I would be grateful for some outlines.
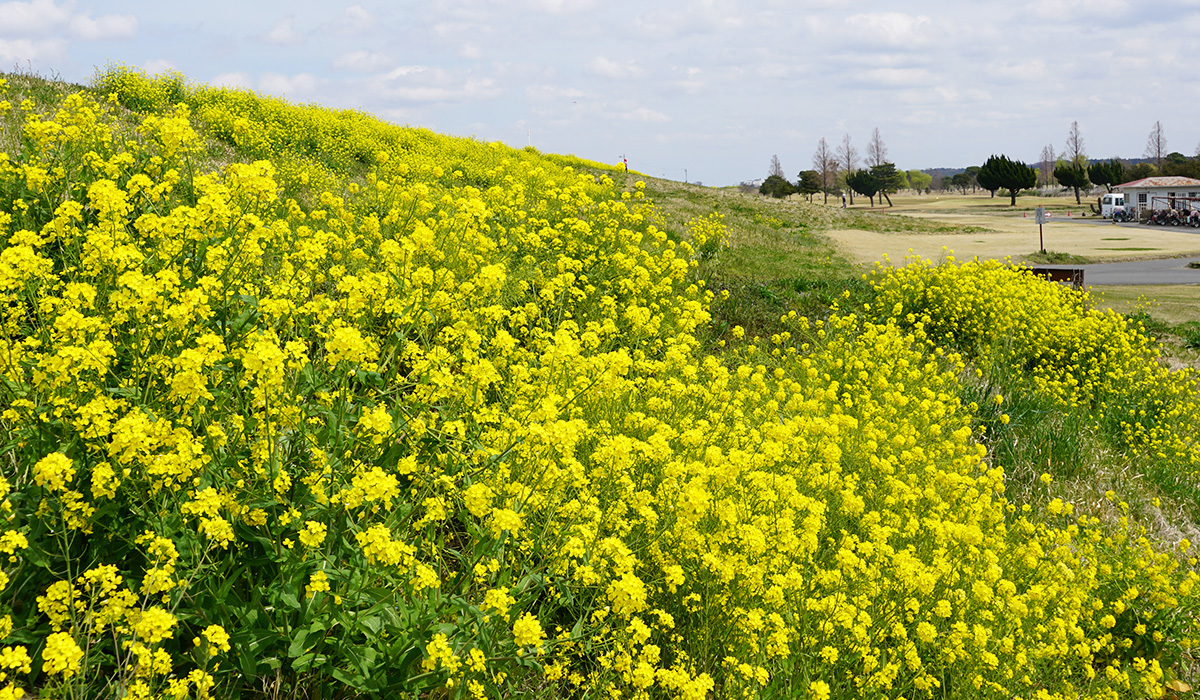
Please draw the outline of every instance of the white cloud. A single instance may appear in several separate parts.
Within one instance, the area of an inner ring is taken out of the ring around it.
[[[388,98],[414,102],[460,102],[475,99],[489,98],[498,95],[500,91],[493,80],[488,79],[468,80],[457,86],[453,85],[426,85],[400,86],[387,90],[385,94]]]
[[[1042,79],[1048,76],[1047,67],[1043,59],[1033,59],[1017,62],[1002,61],[989,63],[984,74],[990,77],[1014,81],[1022,81]]]
[[[71,14],[67,7],[60,7],[52,0],[34,0],[30,2],[8,2],[0,4],[0,36],[19,36],[42,35],[53,31],[70,20]]]
[[[35,40],[29,39],[0,39],[0,60],[7,64],[22,63],[33,61],[42,62],[58,60],[65,55],[67,42],[60,39]]]
[[[312,94],[318,85],[319,81],[314,75],[307,73],[301,73],[293,75],[288,75],[272,72],[266,72],[258,80],[259,90],[268,94],[280,96],[284,95],[294,98]]]
[[[755,72],[762,77],[773,79],[782,79],[791,77],[804,72],[805,68],[802,66],[790,63],[770,62],[765,62],[755,66]]]
[[[660,123],[670,121],[670,118],[664,113],[644,107],[640,107],[635,109],[616,114],[620,118],[629,121],[643,122],[648,123]]]
[[[933,89],[943,101],[950,103],[958,102],[960,98],[958,91],[952,87],[946,86],[939,86]]]
[[[553,14],[564,14],[580,12],[591,9],[597,5],[596,0],[529,0],[528,5],[533,9],[539,10]]]
[[[311,73],[301,73],[290,75],[274,72],[265,72],[256,77],[246,72],[228,72],[217,75],[207,82],[214,87],[244,88],[275,96],[285,96],[291,99],[305,99],[313,96],[324,81]]]
[[[524,92],[527,98],[533,101],[543,102],[548,101],[555,101],[576,100],[585,95],[582,91],[571,88],[564,88],[553,85],[537,84],[539,85],[530,85],[525,88]]]
[[[707,0],[698,6],[679,11],[665,10],[655,10],[643,13],[634,18],[632,25],[635,30],[644,35],[659,41],[679,37],[737,31],[745,24],[746,9],[738,2],[717,2],[713,0]]]
[[[590,73],[608,78],[619,79],[634,78],[642,76],[645,72],[633,61],[618,62],[599,55],[585,64],[585,69]]]
[[[433,26],[433,32],[437,37],[448,45],[458,45],[458,56],[472,60],[481,58],[484,53],[478,41],[491,34],[493,29],[489,24],[480,22],[439,22]]]
[[[1040,0],[1026,4],[1025,15],[1051,21],[1067,21],[1075,23],[1082,21],[1093,23],[1105,24],[1113,20],[1125,17],[1130,8],[1129,3],[1124,0]]]
[[[428,66],[414,65],[409,65],[405,66],[398,66],[385,75],[387,79],[394,79],[402,77],[426,72],[430,70]]]
[[[378,116],[388,121],[398,124],[411,124],[416,122],[419,114],[414,110],[399,108],[386,108],[373,112]]]
[[[905,124],[919,126],[927,126],[939,124],[944,116],[939,112],[931,110],[918,110],[901,117],[900,122]]]
[[[333,62],[334,67],[342,69],[363,72],[371,72],[382,70],[392,61],[385,53],[375,51],[359,50],[339,55]]]
[[[208,81],[209,84],[215,87],[246,88],[252,88],[253,84],[253,79],[249,74],[242,72],[229,72],[219,74]]]
[[[376,26],[376,20],[372,14],[360,5],[354,4],[344,9],[333,23],[333,30],[339,33],[352,36],[362,35]]]
[[[459,72],[441,68],[417,65],[399,66],[372,81],[373,87],[382,96],[390,100],[424,103],[454,103],[472,100],[490,99],[500,94],[501,90],[494,79],[472,77]]]
[[[294,29],[294,19],[290,16],[280,20],[266,33],[262,37],[263,40],[270,44],[283,46],[301,44],[305,38]]]
[[[524,92],[529,113],[537,117],[536,124],[539,128],[559,125],[578,124],[582,115],[589,113],[593,114],[599,112],[599,107],[587,99],[587,94],[578,89],[549,84],[533,84],[525,87]]]
[[[149,74],[160,74],[167,71],[177,70],[176,64],[168,59],[153,59],[144,62],[141,67]]]
[[[73,13],[73,3],[68,2],[61,7],[52,0],[33,0],[29,2],[12,2],[0,3],[0,37],[20,37],[52,39],[58,40],[64,31],[73,38],[89,41],[132,39],[137,37],[138,21],[136,16],[128,14],[108,14],[93,18],[89,13]]]
[[[71,18],[68,27],[71,34],[77,38],[91,41],[132,39],[136,37],[139,24],[136,16],[121,14],[109,14],[93,19],[87,15],[77,15]]]
[[[855,29],[861,41],[880,41],[894,47],[904,47],[909,48],[923,45],[927,39],[926,31],[931,23],[927,16],[912,16],[897,12],[881,12],[879,13],[859,13],[846,18],[846,23]]]
[[[861,76],[865,82],[872,83],[878,86],[887,87],[903,87],[925,85],[933,79],[928,70],[912,68],[881,68],[867,71]]]
[[[672,81],[670,84],[686,93],[693,94],[697,94],[705,88],[707,83],[703,78],[704,71],[697,67],[689,67],[683,71],[685,77]]]

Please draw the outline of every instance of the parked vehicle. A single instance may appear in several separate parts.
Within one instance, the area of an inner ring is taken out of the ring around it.
[[[1104,218],[1114,218],[1116,209],[1124,210],[1125,204],[1125,193],[1106,193],[1100,199],[1100,215]]]

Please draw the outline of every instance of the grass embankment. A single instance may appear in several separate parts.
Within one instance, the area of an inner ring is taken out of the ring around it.
[[[1125,466],[1131,499],[1195,477],[1194,446],[1182,429],[1200,410],[1183,375],[1161,375],[1146,340],[1115,315],[1098,317],[1067,292],[1001,267],[880,271],[869,285],[820,232],[831,223],[889,229],[938,225],[652,184],[644,190],[604,165],[394,127],[354,114],[117,70],[101,74],[99,96],[52,95],[9,113],[4,129],[21,131],[0,173],[4,490],[8,515],[0,549],[11,555],[0,594],[6,692],[35,687],[45,696],[1013,698],[1150,697],[1191,674],[1200,578],[1180,532],[1168,532],[1139,501],[1097,491],[1080,477]]]
[[[778,318],[792,310],[803,315],[824,316],[834,304],[848,309],[870,298],[870,285],[862,279],[863,269],[836,249],[827,233],[832,230],[853,230],[889,234],[948,234],[962,228],[916,218],[805,203],[796,199],[777,200],[739,191],[735,188],[716,189],[645,177],[647,197],[656,204],[655,218],[667,231],[682,232],[687,220],[717,212],[728,229],[724,248],[718,257],[702,259],[698,273],[719,296],[713,309],[719,334],[739,324],[751,335],[769,336],[784,329]]]

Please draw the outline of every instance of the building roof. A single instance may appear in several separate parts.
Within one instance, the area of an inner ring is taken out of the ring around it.
[[[1175,188],[1200,187],[1200,180],[1192,178],[1180,176],[1158,176],[1145,178],[1129,182],[1115,186],[1119,188]]]

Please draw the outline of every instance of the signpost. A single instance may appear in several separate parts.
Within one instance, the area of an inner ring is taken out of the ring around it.
[[[1039,227],[1039,239],[1040,249],[1043,254],[1045,254],[1045,250],[1043,234],[1043,228],[1046,218],[1046,211],[1044,206],[1038,206],[1036,209],[1035,216],[1036,222]]]

